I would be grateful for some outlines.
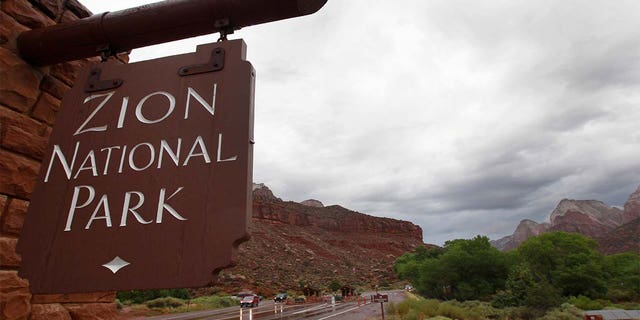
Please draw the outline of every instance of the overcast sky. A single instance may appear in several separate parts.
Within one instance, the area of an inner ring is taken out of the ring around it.
[[[640,183],[640,1],[519,1],[331,0],[314,15],[245,28],[231,35],[229,39],[243,38],[248,45],[248,59],[257,71],[255,127],[254,181],[265,183],[279,197],[297,202],[312,198],[368,214],[407,220],[422,227],[426,243],[442,244],[446,240],[486,235],[493,239],[512,233],[522,218],[544,222],[561,198],[601,200],[610,205],[621,206]],[[216,41],[218,36],[212,35],[133,51],[131,59],[136,61],[194,51],[196,45]],[[80,0],[95,13],[120,10],[154,1],[126,1]]]

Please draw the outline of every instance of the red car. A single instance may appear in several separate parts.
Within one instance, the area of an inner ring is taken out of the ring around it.
[[[256,307],[259,305],[259,297],[255,295],[250,295],[252,296],[246,296],[241,300],[240,307],[243,308],[247,307],[251,308]]]

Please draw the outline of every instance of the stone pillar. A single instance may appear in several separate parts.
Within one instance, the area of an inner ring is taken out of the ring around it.
[[[74,61],[45,67],[34,67],[22,60],[17,50],[16,39],[21,32],[90,16],[91,12],[76,0],[1,0],[0,5],[0,287],[0,319],[118,319],[114,292],[106,293],[50,295],[31,295],[28,280],[19,277],[17,271],[22,260],[15,250],[43,155],[63,94],[72,86],[80,67],[95,59]],[[125,62],[128,57],[124,56],[119,58]]]

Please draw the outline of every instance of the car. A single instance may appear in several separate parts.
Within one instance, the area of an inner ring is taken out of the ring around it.
[[[249,307],[250,308],[257,307],[259,304],[259,297],[255,295],[249,295],[251,296],[246,296],[242,299],[240,303],[240,307],[243,308]]]
[[[288,297],[287,293],[280,293],[276,295],[274,299],[274,302],[278,303],[279,302],[284,302],[286,301]]]

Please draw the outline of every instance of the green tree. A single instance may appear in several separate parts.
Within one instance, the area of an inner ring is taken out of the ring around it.
[[[608,297],[614,301],[636,301],[640,299],[640,255],[631,252],[627,252],[603,257],[603,268],[607,277],[608,291]]]
[[[553,232],[529,239],[520,245],[517,251],[523,262],[524,260],[536,278],[547,283],[551,286],[560,290],[561,294],[565,296],[574,296],[583,295],[593,298],[601,297],[606,294],[606,275],[603,270],[602,263],[602,255],[596,251],[597,243],[593,240],[581,235],[561,232]]]
[[[342,287],[342,286],[337,280],[333,280],[329,285],[329,289],[335,292],[341,289]]]
[[[420,248],[413,253],[402,256],[396,262],[395,269],[400,278],[411,281],[418,291],[426,296],[444,299],[457,299],[461,300],[480,299],[489,299],[496,290],[503,288],[509,269],[505,254],[492,247],[487,237],[478,236],[470,240],[455,240],[446,242],[444,249],[428,249]]]

